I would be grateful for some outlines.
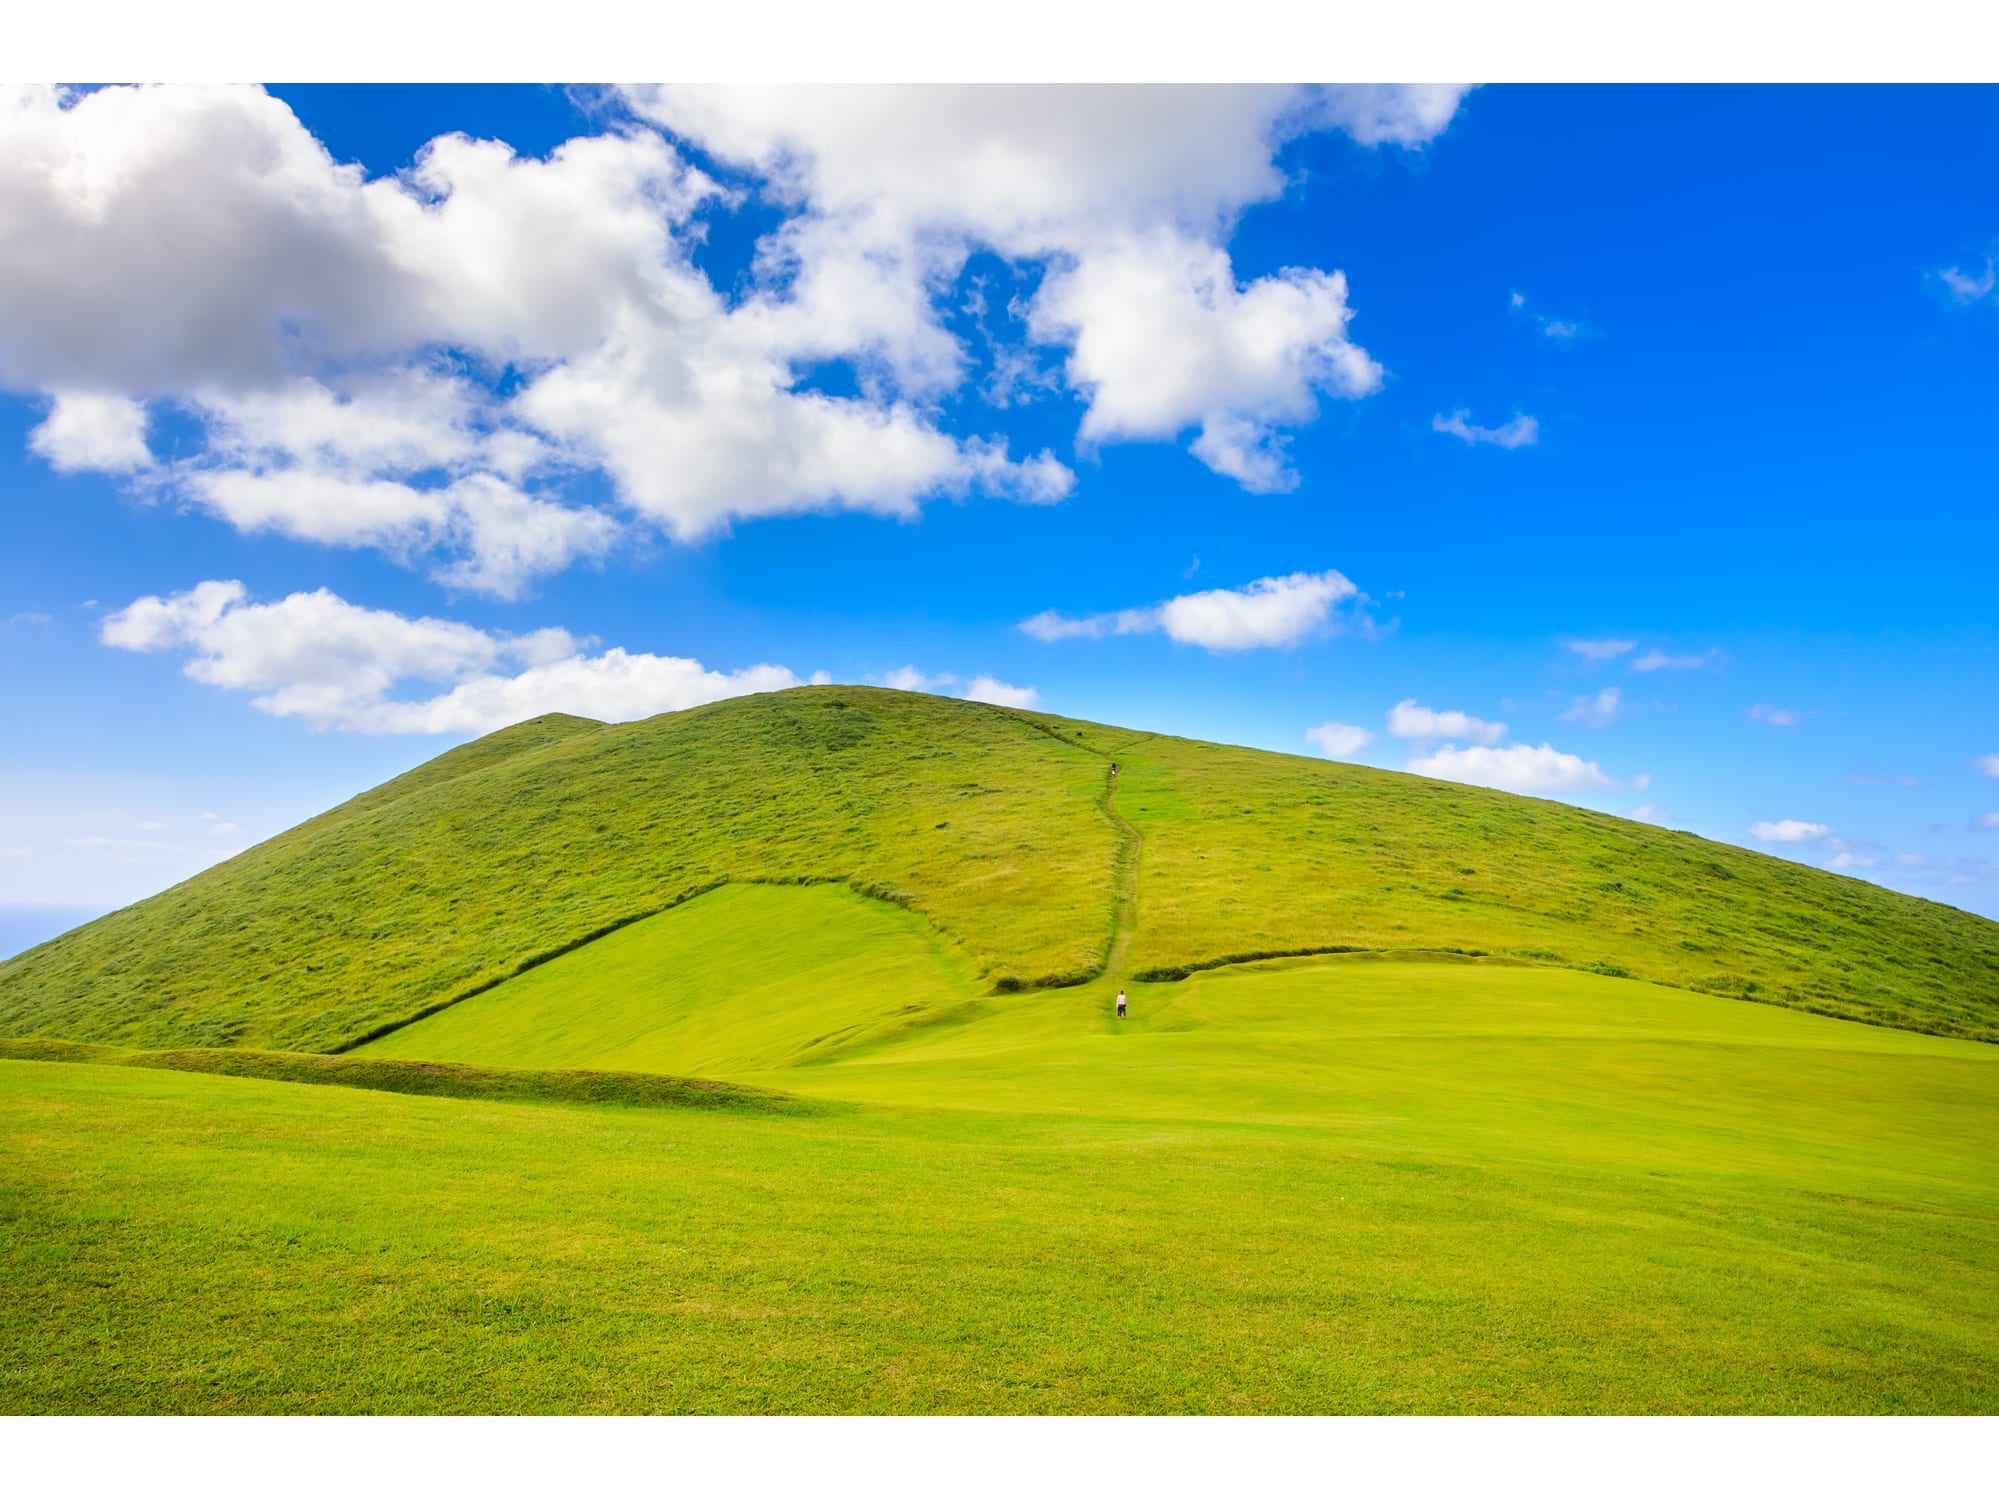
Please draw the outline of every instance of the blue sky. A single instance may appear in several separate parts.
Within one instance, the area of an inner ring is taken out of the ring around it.
[[[9,706],[0,752],[0,947],[150,892],[487,728],[552,707],[623,718],[816,675],[1018,700],[1076,716],[1492,783],[1687,828],[1999,916],[1999,632],[1994,597],[1999,201],[1984,184],[1999,144],[1999,94],[1971,89],[1522,88],[1292,91],[606,91],[319,87],[22,95],[0,132],[0,671]]]

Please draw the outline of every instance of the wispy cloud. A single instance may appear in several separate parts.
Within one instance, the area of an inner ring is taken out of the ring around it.
[[[1722,653],[1717,647],[1700,654],[1671,654],[1654,647],[1631,662],[1631,670],[1649,672],[1663,670],[1698,670],[1717,664],[1722,660]]]
[[[1036,707],[1040,701],[1037,690],[1031,686],[1017,686],[988,675],[981,674],[973,678],[968,685],[964,695],[968,700],[995,705],[1022,709]]]
[[[1999,269],[1992,258],[1987,258],[1981,271],[1968,272],[1956,266],[1940,269],[1935,274],[1954,299],[1962,303],[1976,302],[1990,296],[1999,284]]]
[[[1563,641],[1565,648],[1593,663],[1609,661],[1635,650],[1636,642],[1623,639],[1605,638],[1592,640],[1572,639]]]
[[[1433,417],[1432,431],[1457,437],[1471,445],[1489,444],[1505,449],[1515,449],[1536,444],[1538,440],[1538,421],[1530,415],[1517,414],[1508,421],[1496,427],[1478,426],[1469,421],[1469,409],[1460,409],[1448,415],[1440,414]]]
[[[1970,762],[1973,769],[1987,776],[1999,778],[1999,753],[1994,753],[1981,756]]]
[[[1592,332],[1579,320],[1550,316],[1533,307],[1522,292],[1514,290],[1509,295],[1509,308],[1514,314],[1530,320],[1544,337],[1564,343],[1585,336]]]
[[[1501,722],[1483,720],[1458,710],[1437,710],[1419,705],[1412,699],[1404,699],[1388,711],[1387,730],[1391,736],[1412,740],[1467,739],[1482,745],[1493,745],[1505,737],[1508,725]]]
[[[1791,844],[1818,841],[1831,835],[1833,828],[1824,824],[1794,819],[1785,819],[1776,821],[1757,821],[1748,828],[1751,835],[1760,841]]]
[[[883,685],[894,690],[917,692],[933,692],[940,688],[954,685],[958,679],[954,674],[946,672],[928,676],[913,665],[906,665],[886,673],[882,679]]]
[[[1603,689],[1592,696],[1577,697],[1558,717],[1561,722],[1581,724],[1586,727],[1598,728],[1610,725],[1627,715],[1619,688],[1612,686]]]
[[[560,628],[510,636],[436,618],[415,618],[356,606],[322,588],[267,604],[251,602],[240,581],[210,581],[168,597],[147,596],[104,618],[100,633],[105,645],[141,652],[175,650],[186,654],[185,675],[212,686],[257,693],[251,706],[274,716],[301,718],[314,726],[372,733],[481,733],[555,710],[611,721],[625,721],[750,693],[796,686],[801,679],[783,667],[761,664],[730,673],[711,670],[694,660],[612,649],[596,654]],[[397,688],[409,682],[431,683],[445,689],[415,700],[393,696]]]
[[[1542,746],[1514,745],[1503,748],[1476,746],[1465,748],[1449,745],[1411,761],[1407,769],[1417,774],[1522,793],[1583,792],[1617,790],[1619,783],[1604,773],[1598,763],[1558,751],[1545,742]]]
[[[1854,774],[1842,778],[1842,784],[1855,786],[1886,787],[1890,786],[1911,789],[1917,788],[1922,784],[1918,778],[1905,775],[1882,775]]]
[[[1159,632],[1178,642],[1197,645],[1214,652],[1293,646],[1333,627],[1335,606],[1359,596],[1355,585],[1337,570],[1262,578],[1238,589],[1216,589],[1174,597],[1161,603],[1082,617],[1066,617],[1050,609],[1021,622],[1023,632],[1043,642]]]
[[[1373,740],[1375,735],[1364,727],[1329,721],[1306,730],[1303,738],[1328,758],[1343,758],[1353,755]]]
[[[1036,688],[1013,685],[990,675],[980,674],[967,679],[951,672],[926,673],[914,665],[906,665],[883,674],[880,680],[882,685],[895,690],[961,697],[967,700],[1012,707],[1029,708],[1039,705],[1039,696]]]
[[[1801,715],[1795,710],[1760,702],[1751,706],[1745,714],[1749,720],[1779,727],[1795,727],[1801,722]]]
[[[102,835],[91,834],[61,839],[64,846],[83,849],[118,849],[174,852],[179,851],[179,845],[162,841],[119,838]]]

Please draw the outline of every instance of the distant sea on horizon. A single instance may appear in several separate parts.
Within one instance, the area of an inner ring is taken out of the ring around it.
[[[93,906],[19,905],[0,905],[0,961],[8,958],[106,913],[109,908]]]

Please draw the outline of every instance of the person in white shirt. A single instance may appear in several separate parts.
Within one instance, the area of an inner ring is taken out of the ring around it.
[[[1121,1019],[1126,1017],[1127,1007],[1127,998],[1124,989],[1119,989],[1116,1000],[1116,1016]]]

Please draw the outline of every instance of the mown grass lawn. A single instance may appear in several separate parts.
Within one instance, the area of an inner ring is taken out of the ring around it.
[[[0,1409],[44,1410],[1303,1411],[1991,1411],[1999,1407],[1999,1051],[1584,974],[1318,959],[1134,987],[1134,1020],[1120,1031],[1095,988],[1018,997],[1006,1008],[760,1076],[850,1106],[798,1116],[437,1099],[86,1065],[0,1061]]]

